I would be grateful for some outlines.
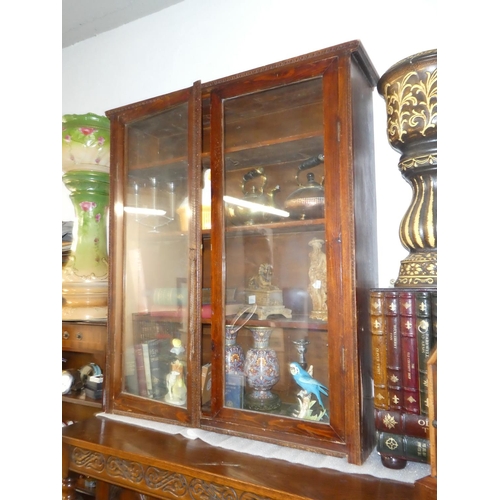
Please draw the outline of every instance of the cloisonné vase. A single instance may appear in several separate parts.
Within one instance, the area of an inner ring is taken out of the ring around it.
[[[279,361],[275,350],[269,347],[269,342],[273,329],[272,327],[263,327],[246,326],[251,331],[253,340],[253,347],[247,351],[244,366],[244,373],[248,386],[252,389],[245,396],[245,407],[252,410],[263,411],[271,411],[281,407],[281,402],[279,396],[271,391],[272,387],[279,381],[280,375],[280,370]]]
[[[63,181],[69,192],[75,212],[75,220],[72,245],[70,255],[62,271],[62,295],[63,299],[62,320],[98,320],[107,318],[108,270],[107,225],[109,202],[109,157],[110,135],[109,120],[103,116],[88,113],[84,115],[64,115],[62,122],[62,155]]]
[[[437,50],[431,50],[408,57],[388,69],[380,79],[377,86],[378,92],[385,99],[387,115],[387,134],[390,145],[401,154],[399,162],[399,169],[403,177],[412,187],[412,200],[400,224],[399,234],[402,245],[409,251],[409,255],[401,262],[398,277],[395,283],[395,287],[430,287],[437,286]]]
[[[244,366],[245,356],[242,347],[236,343],[237,337],[237,332],[241,328],[233,325],[226,325],[225,330],[225,374],[244,374]]]

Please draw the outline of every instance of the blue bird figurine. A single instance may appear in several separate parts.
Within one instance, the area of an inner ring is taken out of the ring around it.
[[[319,402],[323,409],[327,410],[326,409],[322,401],[320,393],[322,393],[328,397],[328,392],[326,387],[315,379],[305,370],[296,362],[290,362],[290,371],[295,381],[305,392],[314,394]]]

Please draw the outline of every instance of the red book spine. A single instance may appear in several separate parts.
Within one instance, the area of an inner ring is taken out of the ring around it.
[[[394,410],[402,410],[403,395],[402,380],[403,374],[401,348],[401,339],[399,325],[399,315],[398,292],[394,290],[385,291],[384,302],[384,317],[387,347],[387,366],[388,408]]]
[[[370,292],[370,314],[372,349],[372,370],[374,389],[374,408],[387,409],[388,405],[387,374],[386,369],[387,358],[386,337],[384,327],[384,316],[383,312],[384,292],[373,288]]]
[[[429,423],[428,416],[408,413],[401,411],[383,410],[375,409],[375,426],[376,430],[397,434],[429,439]]]
[[[414,291],[399,291],[399,311],[401,339],[402,364],[403,368],[403,409],[409,413],[420,414],[419,374],[418,369],[418,348],[416,334],[416,303]]]

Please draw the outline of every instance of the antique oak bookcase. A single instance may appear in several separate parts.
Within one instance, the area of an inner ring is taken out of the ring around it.
[[[376,215],[373,143],[372,92],[378,77],[360,42],[351,42],[207,83],[108,111],[112,134],[110,249],[110,300],[106,411],[195,427],[348,458],[350,463],[361,464],[373,449],[374,440],[368,312],[368,290],[377,284]],[[211,178],[211,219],[202,218],[207,200],[201,196]],[[210,389],[205,377],[210,366]],[[296,374],[301,364],[303,382]]]

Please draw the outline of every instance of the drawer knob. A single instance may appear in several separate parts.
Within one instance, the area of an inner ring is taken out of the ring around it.
[[[83,334],[79,332],[76,335],[77,340],[82,340],[83,338]]]
[[[65,331],[63,333],[63,339],[69,339],[70,335],[69,332]]]

